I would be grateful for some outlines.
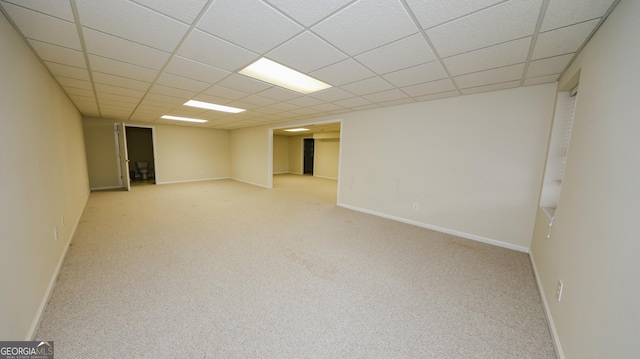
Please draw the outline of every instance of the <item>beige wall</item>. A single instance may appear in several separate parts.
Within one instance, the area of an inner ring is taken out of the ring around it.
[[[339,205],[523,251],[528,251],[534,226],[555,99],[555,83],[356,112],[342,115],[342,140],[338,199]],[[268,126],[232,131],[233,178],[264,186],[269,186],[268,165]],[[292,125],[316,122],[336,122],[336,118],[319,119],[286,123]],[[290,172],[295,173],[294,160],[290,159]],[[419,211],[412,210],[413,203],[419,203]],[[297,147],[296,140],[291,139],[291,147]]]
[[[529,249],[540,188],[555,96],[555,84],[547,84],[366,111],[346,115],[342,127],[342,155],[340,167],[339,201],[343,205],[476,239],[524,251]],[[419,211],[412,210],[413,203],[419,203]]]
[[[640,226],[638,205],[640,201],[640,114],[638,82],[640,78],[640,49],[637,45],[637,36],[640,32],[640,1],[622,0],[581,53],[582,63],[577,62],[562,80],[561,84],[571,82],[567,79],[580,71],[580,85],[572,134],[563,184],[550,239],[546,238],[549,220],[539,211],[531,252],[565,358],[636,358],[640,352],[640,259]],[[555,296],[558,278],[564,282],[563,301],[558,302]]]
[[[167,126],[156,126],[156,183],[166,183],[226,178],[230,178],[229,131],[221,130],[167,125]]]
[[[309,136],[274,136],[273,149],[273,174],[283,173],[303,174],[303,139]],[[314,176],[333,179],[338,179],[339,155],[339,139],[316,139],[314,151],[314,165],[315,167]]]
[[[116,188],[120,186],[118,169],[119,163],[116,156],[116,145],[114,133],[114,121],[92,118],[85,118],[83,121],[83,128],[85,139],[85,147],[90,185],[92,189]]]
[[[290,139],[288,136],[274,135],[273,138],[273,173],[276,174],[289,173],[290,164],[289,163],[290,156],[289,152],[290,148]]]
[[[339,158],[340,150],[340,139],[316,139],[314,149],[314,176],[332,179],[338,179]]]
[[[225,130],[219,130],[181,126],[159,125],[153,124],[156,139],[155,158],[155,171],[157,184],[225,178],[230,177],[229,132]],[[84,118],[83,125],[86,138],[86,149],[91,189],[119,187],[118,166],[116,154],[114,130],[114,120],[93,118]],[[138,124],[144,126],[149,126],[149,124]]]
[[[231,169],[232,178],[244,182],[264,187],[269,187],[271,182],[271,177],[269,171],[269,142],[273,140],[273,136],[269,136],[269,132],[267,127],[262,126],[258,127],[245,128],[231,131],[230,139]]]
[[[303,140],[306,136],[293,136],[290,138],[289,157],[289,165],[290,173],[303,175]]]
[[[84,143],[80,114],[4,16],[0,14],[0,105],[2,112],[0,128],[0,245],[2,256],[0,263],[0,340],[30,340],[54,282],[63,258],[89,194]],[[58,239],[54,241],[54,228],[58,229]]]

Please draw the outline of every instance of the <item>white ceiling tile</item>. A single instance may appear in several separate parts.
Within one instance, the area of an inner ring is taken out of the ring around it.
[[[96,91],[103,94],[113,94],[123,96],[129,96],[137,99],[138,100],[142,98],[145,93],[144,91],[134,90],[132,89],[97,83],[95,85]]]
[[[326,66],[344,60],[347,56],[315,35],[307,31],[286,42],[282,45],[266,54],[265,57],[301,72],[309,72]]]
[[[526,77],[537,77],[546,75],[557,74],[561,73],[566,67],[574,56],[574,54],[568,54],[555,57],[538,60],[530,62],[527,72]]]
[[[325,104],[315,105],[317,106],[312,106],[311,109],[316,110],[320,112],[326,112],[338,110],[342,109],[342,107],[332,103],[323,103]]]
[[[133,113],[127,121],[131,122],[142,123],[147,123],[155,121],[159,116],[148,115],[139,113],[136,111],[137,112]]]
[[[274,104],[278,102],[278,101],[254,94],[248,96],[241,99],[242,102],[248,103],[253,105],[262,106],[266,106]]]
[[[148,100],[163,103],[165,107],[170,107],[175,108],[184,104],[189,98],[187,97],[176,97],[168,95],[157,93],[148,93],[145,97],[145,102]]]
[[[284,103],[280,103],[272,105],[275,106],[280,106],[284,105],[289,107],[289,108],[285,110],[272,107],[271,106],[258,108],[253,110],[255,112],[260,114],[269,115],[274,115],[293,109],[297,108],[296,106]]]
[[[453,97],[459,96],[461,94],[457,91],[447,91],[449,92],[435,93],[437,94],[427,95],[414,98],[418,101],[428,101]]]
[[[226,78],[218,83],[218,85],[251,94],[259,92],[267,89],[273,86],[259,80],[255,80],[247,76],[235,73]]]
[[[393,86],[383,79],[379,77],[375,77],[363,80],[345,85],[342,88],[357,95],[363,95],[381,91],[388,90],[393,88]]]
[[[13,0],[9,0],[7,1],[2,1],[3,4],[11,3],[30,9],[68,21],[74,21],[73,15],[69,1],[35,1]]]
[[[512,41],[457,55],[443,59],[443,61],[447,67],[451,75],[455,76],[519,63],[525,62],[527,58],[531,44],[531,37],[521,39]]]
[[[302,97],[301,97],[287,101],[287,103],[302,107],[309,107],[319,105],[323,103],[323,101],[306,96]]]
[[[396,100],[403,99],[408,97],[408,95],[401,91],[397,89],[393,89],[389,90],[370,94],[361,96],[368,100],[376,103]]]
[[[540,31],[546,31],[598,18],[603,16],[615,0],[550,0]]]
[[[158,69],[162,68],[168,59],[170,54],[166,52],[162,51],[97,31],[84,27],[83,31],[86,47],[88,53],[141,66],[154,69]]]
[[[89,106],[93,105],[97,106],[97,104],[94,96],[85,96],[79,95],[69,94],[70,99],[76,104],[78,104],[89,105]]]
[[[369,104],[371,105],[366,105],[353,108],[352,110],[358,111],[362,111],[379,108],[383,107],[377,104]]]
[[[454,78],[459,88],[464,88],[477,87],[496,83],[500,83],[519,79],[523,76],[524,64],[518,64],[505,67],[459,76]]]
[[[137,101],[130,100],[128,101],[123,101],[123,97],[118,96],[109,94],[102,96],[99,93],[97,97],[98,99],[98,103],[101,108],[109,107],[110,108],[117,108],[131,112],[134,110],[137,104]]]
[[[412,98],[406,97],[408,98],[399,99],[388,101],[382,101],[377,103],[381,104],[386,107],[387,106],[395,106],[404,104],[413,103],[417,101]]]
[[[182,56],[211,66],[230,71],[236,71],[248,65],[259,58],[257,54],[198,30],[194,30],[180,48],[177,54]],[[219,55],[224,53],[224,57]]]
[[[314,116],[318,114],[320,112],[315,110],[314,110],[309,107],[305,107],[301,108],[293,110],[286,114],[287,116],[290,112],[292,114],[306,116]]]
[[[276,86],[274,86],[258,93],[258,95],[272,99],[280,101],[285,101],[296,98],[301,96],[301,94],[297,92],[292,91]]]
[[[172,87],[164,86],[165,85],[154,84],[149,90],[150,93],[159,94],[179,98],[190,99],[198,93],[192,91],[188,91]]]
[[[493,7],[436,27],[426,31],[440,56],[445,57],[489,46],[532,35],[536,25],[542,0],[512,0]]]
[[[353,0],[311,0],[301,1],[279,0],[266,0],[270,3],[297,21],[308,27],[352,1]]]
[[[372,104],[372,102],[371,101],[361,97],[353,97],[351,98],[342,100],[334,101],[333,103],[345,108],[354,108],[358,107]]]
[[[217,85],[215,85],[205,91],[204,94],[228,99],[232,100],[236,100],[240,99],[249,95],[248,93],[232,89]]]
[[[156,111],[161,111],[166,112],[178,106],[182,106],[184,100],[175,101],[171,101],[167,102],[166,96],[159,95],[155,94],[147,94],[143,100],[138,107],[138,109],[148,112],[152,113]],[[174,100],[172,97],[170,100]]]
[[[383,74],[435,60],[436,57],[422,35],[419,33],[362,54],[355,57],[355,59],[378,74]]]
[[[168,65],[165,69],[166,72],[185,77],[210,83],[215,83],[219,81],[230,74],[231,72],[213,67],[202,63],[178,56],[174,56]]]
[[[599,20],[594,20],[587,22],[562,28],[539,34],[532,57],[533,60],[538,59],[576,52],[585,41],[594,29]]]
[[[91,89],[83,89],[71,87],[63,87],[64,91],[69,95],[74,95],[83,96],[94,97],[94,91]]]
[[[273,109],[273,112],[270,113],[277,113],[285,111],[290,111],[299,108],[299,106],[284,102],[279,102],[264,108],[265,109]],[[266,112],[269,113],[271,112]]]
[[[507,89],[515,88],[520,86],[520,80],[516,81],[513,81],[482,86],[464,89],[460,91],[465,95],[484,92],[495,91]]]
[[[310,73],[310,75],[320,80],[335,86],[340,86],[349,83],[361,80],[375,76],[375,74],[352,59],[348,59],[340,62]]]
[[[4,8],[26,38],[32,39],[77,50],[82,50],[76,27],[74,23],[20,7],[5,3]]]
[[[88,71],[86,69],[55,63],[44,61],[45,64],[49,69],[53,75],[57,76],[61,76],[83,80],[88,81],[90,80]]]
[[[353,98],[355,95],[336,87],[332,87],[327,89],[310,94],[310,96],[323,101],[331,102]]]
[[[157,80],[155,84],[163,85],[180,89],[194,92],[198,93],[210,87],[210,84],[205,82],[199,81],[184,77],[167,73],[165,72],[160,75]]]
[[[400,2],[396,0],[361,0],[346,8],[313,27],[312,30],[341,50],[353,56],[394,41],[398,39],[419,32],[415,25]]]
[[[447,73],[442,66],[439,61],[434,61],[429,63],[420,65],[383,75],[383,78],[390,82],[397,87],[401,87],[441,79],[447,77]]]
[[[124,0],[96,1],[92,0],[76,0],[80,22],[83,26],[104,32],[154,48],[169,52],[173,51],[189,28],[187,25],[128,1]]]
[[[89,60],[92,70],[94,71],[116,75],[118,76],[131,78],[137,80],[148,82],[152,82],[156,78],[158,71],[156,70],[111,59],[95,55],[89,55]]]
[[[64,77],[60,76],[56,76],[56,79],[60,84],[63,88],[69,88],[67,87],[82,89],[89,90],[93,91],[93,86],[92,88],[91,82],[82,80]]]
[[[560,74],[558,73],[559,74],[554,74],[537,77],[527,78],[524,82],[524,86],[528,86],[547,83],[552,83],[558,81]]]
[[[427,29],[443,23],[471,13],[501,2],[504,0],[458,0],[454,1],[448,0],[431,0],[427,1],[421,0],[406,0],[409,6],[420,23],[423,29]]]
[[[425,83],[423,83],[400,88],[403,91],[412,97],[416,97],[428,95],[441,92],[447,92],[455,90],[455,86],[449,78],[439,80]]]
[[[132,89],[141,91],[145,91],[150,87],[150,83],[119,76],[97,72],[93,71],[93,78],[95,83],[99,83],[107,85],[111,85],[116,87],[120,87]]]
[[[81,68],[86,68],[86,65],[83,53],[80,51],[75,50],[38,41],[34,40],[29,40],[29,42],[33,48],[42,60],[58,63]]]
[[[131,0],[137,3],[147,7],[185,23],[191,24],[203,8],[207,1],[208,0],[182,0],[178,1],[172,0]]]
[[[264,53],[302,31],[302,27],[262,2],[253,0],[216,0],[209,8],[196,26],[200,29],[255,52]]]

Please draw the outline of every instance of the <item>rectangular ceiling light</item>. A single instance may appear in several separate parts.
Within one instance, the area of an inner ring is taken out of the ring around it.
[[[328,88],[332,86],[323,82],[265,58],[262,58],[240,71],[239,73],[279,86],[305,94],[311,93]]]
[[[226,112],[233,113],[238,113],[246,110],[242,109],[226,106],[209,103],[200,101],[191,100],[184,103],[185,106],[189,106],[211,110]]]
[[[166,115],[162,115],[161,118],[169,120],[183,121],[188,122],[194,122],[201,123],[208,122],[207,120],[191,118],[182,117]]]
[[[292,129],[287,129],[283,131],[292,132],[296,132],[307,131],[310,129],[304,128],[296,128]]]

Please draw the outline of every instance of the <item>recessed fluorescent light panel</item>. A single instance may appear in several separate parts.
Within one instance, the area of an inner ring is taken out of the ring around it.
[[[219,105],[200,101],[190,100],[183,104],[186,106],[201,108],[205,109],[225,112],[232,113],[238,113],[246,110],[242,109],[226,106]]]
[[[298,132],[307,131],[310,129],[304,128],[296,128],[292,129],[287,129],[283,131],[292,132]]]
[[[282,87],[305,94],[311,93],[328,88],[332,86],[270,60],[265,58],[262,58],[240,71],[239,73]]]
[[[183,121],[188,122],[192,122],[201,123],[208,122],[207,120],[191,118],[181,117],[166,115],[162,115],[161,118],[169,120]]]

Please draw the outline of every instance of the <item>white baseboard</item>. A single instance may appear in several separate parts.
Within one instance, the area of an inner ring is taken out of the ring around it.
[[[518,251],[527,253],[529,252],[529,248],[524,247],[496,240],[445,228],[427,224],[407,219],[386,214],[340,203],[336,204],[341,207],[365,213],[401,222],[449,234],[464,238],[473,240],[497,246]]]
[[[273,175],[290,174],[290,172],[286,171],[284,172],[273,172]]]
[[[561,344],[550,309],[542,284],[540,277],[538,273],[537,269],[533,255],[529,253],[530,260],[532,265],[534,274],[539,291],[542,298],[548,325],[551,333],[555,351],[558,359],[565,359]]]
[[[31,326],[24,341],[32,341],[41,322],[44,312],[52,294],[70,245],[73,239],[89,199],[89,193],[87,193],[87,197],[80,213],[76,221],[68,239],[63,252],[50,279],[48,286],[42,299]]]
[[[314,175],[314,177],[333,180],[338,180],[338,178],[331,177],[321,176]]]
[[[265,188],[271,188],[265,185],[252,182],[244,180],[243,180],[236,178],[230,178],[236,181],[252,185]]]
[[[219,177],[217,178],[210,178],[196,179],[188,180],[170,181],[166,181],[160,182],[156,181],[156,185],[172,184],[183,183],[197,182],[208,181],[222,180],[226,179],[230,179],[230,177]]]
[[[108,186],[106,187],[100,187],[90,188],[90,191],[109,190],[112,189],[123,189],[123,187],[121,186]]]

